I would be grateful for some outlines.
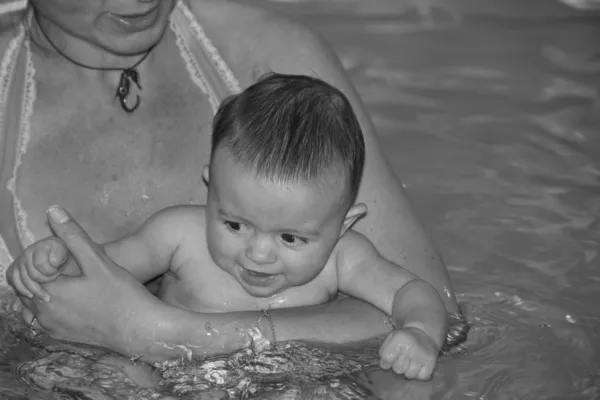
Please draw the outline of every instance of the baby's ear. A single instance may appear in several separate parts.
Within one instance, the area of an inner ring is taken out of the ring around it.
[[[340,236],[344,235],[357,221],[365,216],[367,212],[367,208],[365,204],[359,203],[352,206],[347,213],[343,223],[341,231]]]
[[[202,170],[202,176],[205,183],[208,187],[209,181],[209,165],[205,165]]]

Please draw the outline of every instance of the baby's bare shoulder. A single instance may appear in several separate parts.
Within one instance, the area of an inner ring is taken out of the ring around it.
[[[331,257],[337,266],[338,273],[342,273],[344,271],[349,271],[366,263],[377,260],[381,257],[377,249],[370,240],[360,233],[353,230],[348,230],[340,239],[336,245]]]
[[[205,215],[205,207],[197,205],[183,205],[165,208],[159,211],[150,218],[145,224],[144,230],[153,234],[158,234],[170,240],[175,240],[178,242],[186,242],[188,239],[197,240],[199,236],[204,237],[205,233],[206,220]]]
[[[184,223],[189,220],[189,224],[194,225],[200,223],[205,224],[205,205],[178,205],[176,206],[167,207],[158,211],[152,218],[161,219],[165,222],[174,223]]]
[[[351,229],[350,229],[340,238],[334,250],[336,255],[349,255],[358,256],[356,255],[373,256],[378,255],[378,251],[373,244],[367,237],[360,233]]]
[[[160,231],[162,236],[167,240],[171,242],[170,246],[177,249],[171,261],[171,272],[177,271],[177,276],[188,269],[181,267],[189,264],[195,267],[192,269],[197,269],[197,265],[208,267],[213,264],[206,246],[206,225],[205,206],[188,205],[167,208],[160,211],[157,217],[164,220],[153,228],[154,231]]]

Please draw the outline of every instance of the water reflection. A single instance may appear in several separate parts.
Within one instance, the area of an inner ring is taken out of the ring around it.
[[[360,382],[344,381],[345,387],[367,388],[383,399],[594,399],[600,397],[600,310],[599,227],[600,207],[599,167],[600,79],[599,56],[600,18],[594,14],[550,0],[493,0],[453,0],[429,2],[436,25],[422,26],[422,17],[411,2],[379,0],[283,3],[252,0],[293,15],[320,30],[335,47],[358,88],[376,124],[393,167],[402,178],[420,216],[425,220],[449,267],[461,302],[473,324],[466,352],[443,358],[433,381],[426,383],[409,382],[391,374],[371,370]],[[11,372],[18,362],[34,359],[36,350],[5,328],[1,331],[0,386],[6,399],[48,398],[15,379]],[[377,349],[374,343],[343,351],[344,357],[356,357]],[[127,389],[108,391],[116,398],[126,398]],[[298,396],[298,387],[291,387],[287,398]],[[216,390],[207,399],[225,394]]]

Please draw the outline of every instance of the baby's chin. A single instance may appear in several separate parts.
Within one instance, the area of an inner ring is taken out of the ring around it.
[[[243,284],[244,290],[250,295],[257,298],[270,298],[282,292],[288,288],[286,287],[258,287],[248,286]]]

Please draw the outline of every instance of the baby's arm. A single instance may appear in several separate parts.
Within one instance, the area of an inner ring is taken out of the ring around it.
[[[392,367],[395,372],[403,374],[410,378],[428,379],[435,366],[436,361],[447,332],[447,314],[443,301],[433,287],[409,272],[381,256],[372,243],[359,233],[350,230],[340,241],[334,254],[338,272],[339,290],[368,302],[390,315],[395,328],[384,342],[381,351],[381,367],[386,368]]]
[[[152,216],[133,234],[103,245],[104,250],[113,261],[132,274],[141,282],[146,282],[164,273],[169,269],[171,260],[177,248],[188,235],[188,228],[193,227],[194,218],[190,218],[197,214],[199,208],[181,207],[171,207],[160,211]],[[64,244],[58,238],[50,237],[31,244],[13,263],[7,272],[7,276],[10,284],[19,294],[31,298],[35,297],[48,302],[50,297],[40,284],[52,281],[60,274],[77,276],[82,272]]]
[[[169,270],[173,258],[177,250],[186,239],[191,236],[190,228],[199,221],[196,217],[201,209],[197,206],[176,206],[164,209],[151,216],[137,231],[130,235],[115,241],[104,244],[104,249],[108,256],[117,264],[128,271],[139,281],[144,283],[163,274]]]

